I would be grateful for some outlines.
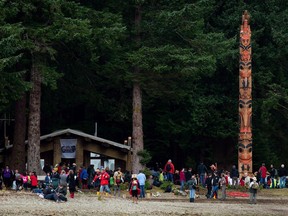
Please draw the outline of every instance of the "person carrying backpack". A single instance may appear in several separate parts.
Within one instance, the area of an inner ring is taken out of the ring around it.
[[[253,177],[251,182],[249,186],[250,198],[249,197],[250,202],[248,203],[253,204],[253,203],[255,204],[258,202],[256,201],[257,195],[257,191],[259,188],[259,184],[257,182],[257,178],[255,177]]]
[[[197,181],[195,175],[192,175],[191,179],[187,181],[187,184],[189,188],[189,194],[190,202],[194,202],[195,198],[195,192],[197,185]]]
[[[114,196],[116,196],[117,191],[118,193],[118,197],[120,197],[121,190],[120,187],[121,183],[123,183],[124,182],[123,177],[123,172],[122,174],[121,169],[119,166],[118,169],[115,171],[113,176],[114,180]]]
[[[172,182],[173,184],[173,175],[175,171],[174,165],[171,160],[172,159],[169,159],[166,164],[164,168],[164,172],[165,171],[167,176],[167,180]]]
[[[140,193],[140,185],[138,180],[137,179],[137,174],[133,174],[131,180],[130,184],[129,185],[129,192],[132,197],[133,204],[134,203],[136,203],[137,205],[138,201],[138,196]]]

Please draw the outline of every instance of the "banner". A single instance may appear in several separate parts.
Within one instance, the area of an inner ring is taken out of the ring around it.
[[[60,139],[61,146],[62,158],[75,158],[76,156],[76,147],[77,139]]]

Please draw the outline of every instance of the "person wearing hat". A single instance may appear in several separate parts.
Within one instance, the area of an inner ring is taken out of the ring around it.
[[[251,180],[251,182],[249,186],[250,198],[249,197],[250,202],[248,203],[253,204],[253,203],[255,204],[258,202],[256,201],[257,195],[257,191],[259,187],[259,184],[257,182],[257,178],[255,177],[254,176]]]
[[[137,174],[132,174],[131,183],[130,181],[129,188],[129,192],[132,197],[132,202],[137,204],[138,202],[138,196],[140,193],[140,185],[137,179]]]

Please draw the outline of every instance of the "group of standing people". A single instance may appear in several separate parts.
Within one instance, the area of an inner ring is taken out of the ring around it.
[[[37,172],[25,172],[21,173],[16,169],[17,170],[9,169],[11,168],[7,165],[2,171],[0,177],[0,191],[2,188],[2,183],[4,183],[5,188],[9,189],[11,188],[17,191],[23,189],[27,191],[28,189],[32,190],[38,187],[38,179],[36,173]]]

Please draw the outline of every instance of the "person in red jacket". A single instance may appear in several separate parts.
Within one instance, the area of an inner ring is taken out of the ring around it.
[[[101,173],[98,177],[96,174],[93,180],[93,184],[99,177],[100,181],[100,194],[102,194],[102,196],[105,191],[109,193],[110,194],[111,192],[109,186],[109,180],[110,176],[103,167],[101,170]]]
[[[31,186],[31,191],[36,188],[37,188],[38,184],[38,180],[35,172],[31,172],[30,174]]]
[[[262,165],[259,169],[260,177],[260,184],[264,185],[264,188],[266,188],[266,177],[267,173],[266,175],[267,171],[267,168],[265,167],[265,163],[262,163]]]
[[[167,180],[172,182],[173,184],[173,175],[175,171],[174,165],[173,164],[171,160],[172,159],[169,159],[166,164],[164,168],[165,173],[166,171]]]
[[[132,197],[133,204],[134,203],[136,203],[137,205],[138,201],[138,196],[140,193],[140,187],[139,183],[137,179],[137,174],[133,174],[131,180],[130,184],[129,185],[129,192]]]

